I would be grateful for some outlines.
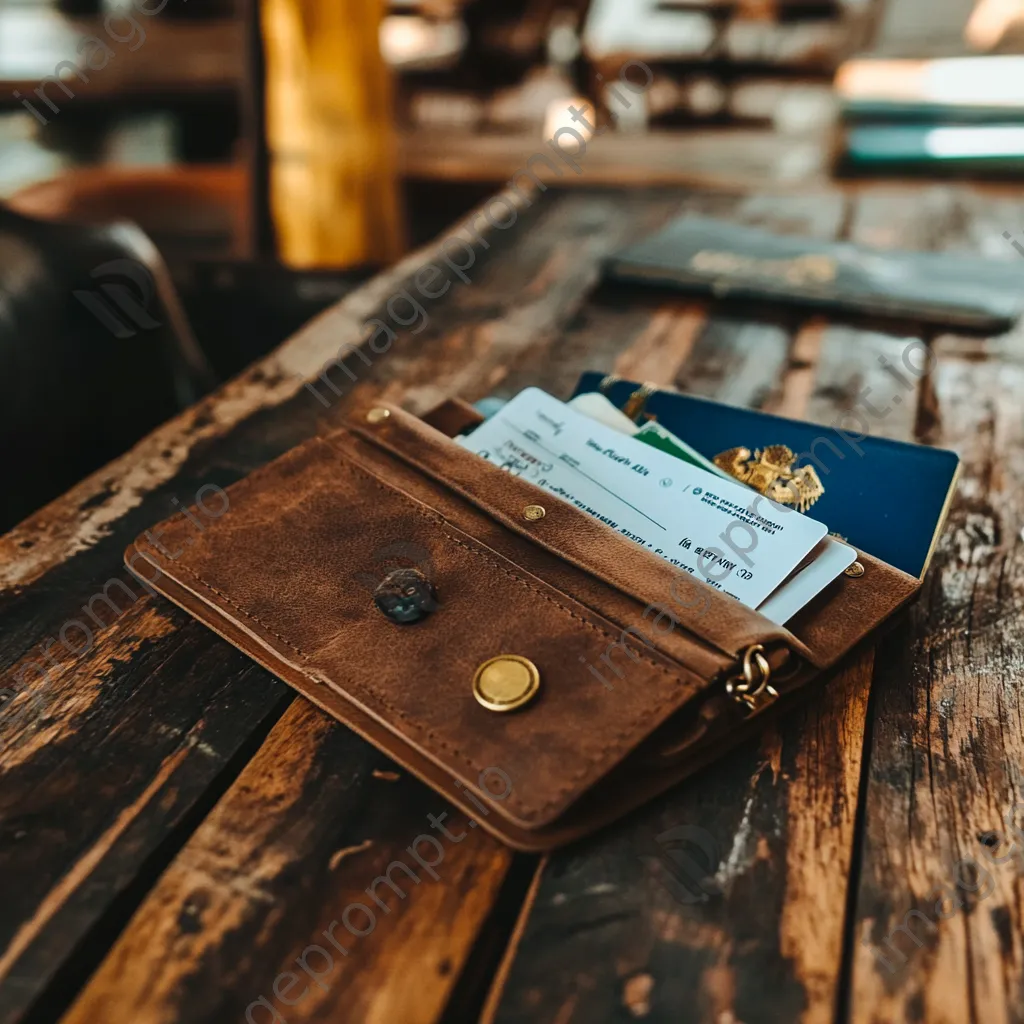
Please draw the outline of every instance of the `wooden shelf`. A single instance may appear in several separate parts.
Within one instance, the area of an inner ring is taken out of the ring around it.
[[[798,183],[828,179],[828,140],[826,131],[792,137],[769,129],[704,129],[697,131],[655,131],[644,134],[607,133],[593,140],[578,160],[579,174],[555,157],[548,143],[538,133],[494,134],[433,130],[408,132],[401,137],[400,170],[406,179],[504,183],[538,153],[549,156],[561,175],[552,172],[542,160],[535,161],[531,167],[543,181],[565,187],[580,185],[669,185],[690,184],[737,188],[752,182]]]
[[[83,19],[65,17],[54,11],[14,8],[0,10],[0,105],[19,108],[22,100],[12,94],[16,91],[39,105],[33,93],[61,62],[72,61],[88,76],[88,82],[78,79],[68,67],[62,75],[75,96],[69,97],[54,83],[46,89],[54,104],[63,109],[64,105],[128,98],[231,92],[241,86],[245,64],[243,24],[234,20],[189,23],[134,14],[135,20],[145,34],[145,40],[123,19],[110,19],[111,28],[125,43],[108,35],[103,18]],[[93,71],[78,51],[83,40],[93,36],[109,46],[113,54],[104,67]],[[52,112],[44,104],[40,109],[48,118]]]

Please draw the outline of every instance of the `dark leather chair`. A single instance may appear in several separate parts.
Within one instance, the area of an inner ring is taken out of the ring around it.
[[[215,383],[206,359],[196,343],[160,255],[143,231],[130,224],[83,226],[36,219],[0,206],[0,447],[3,481],[0,491],[0,531],[4,531],[120,453],[153,428],[200,397]]]

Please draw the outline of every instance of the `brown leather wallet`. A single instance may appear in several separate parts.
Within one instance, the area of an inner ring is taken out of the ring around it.
[[[308,441],[229,488],[226,510],[212,521],[197,510],[202,532],[181,515],[140,536],[126,554],[133,572],[461,807],[478,823],[515,848],[537,852],[563,844],[617,818],[719,755],[750,730],[744,726],[833,664],[914,595],[920,581],[861,552],[862,576],[842,576],[784,628],[657,557],[584,512],[489,464],[450,439],[480,419],[469,406],[449,400],[421,420],[388,404],[355,411],[343,429]],[[514,711],[495,710],[478,687],[482,667],[497,657],[536,672],[540,683]],[[401,622],[378,605],[381,580],[402,568],[425,587],[416,622]]]

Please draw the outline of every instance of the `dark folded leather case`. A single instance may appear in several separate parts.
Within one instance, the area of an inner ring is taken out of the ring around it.
[[[1008,330],[1020,316],[1024,272],[1016,259],[1006,262],[952,254],[872,249],[846,242],[828,242],[807,237],[784,235],[721,220],[688,215],[669,222],[662,230],[618,252],[606,261],[604,272],[606,279],[674,288],[691,294],[786,304],[827,312],[910,320],[992,333]]]
[[[788,702],[796,690],[837,661],[913,596],[920,581],[864,553],[858,556],[866,571],[858,578],[843,576],[783,628],[634,544],[594,518],[489,464],[450,439],[481,420],[463,403],[447,402],[421,420],[391,405],[356,411],[342,430],[312,439],[230,487],[228,511],[198,531],[181,515],[140,536],[127,554],[131,568],[155,588],[429,784],[508,844],[529,851],[548,849],[584,835],[661,792],[744,737],[765,709]],[[397,625],[374,606],[373,587],[395,552],[411,552],[436,589],[437,609],[419,622]],[[497,713],[477,702],[472,683],[478,666],[501,653],[528,657],[541,673],[537,697],[515,712]],[[524,517],[525,506],[541,504],[548,513],[537,521]]]

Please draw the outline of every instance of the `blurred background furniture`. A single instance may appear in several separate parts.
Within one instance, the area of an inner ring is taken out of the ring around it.
[[[370,262],[385,266],[402,255],[404,228],[400,220],[390,74],[381,58],[379,41],[384,4],[375,0],[260,0],[258,9],[262,50],[264,117],[254,119],[257,126],[256,146],[266,151],[268,203],[274,250],[283,264],[290,267],[341,267]],[[259,127],[265,125],[265,146]]]
[[[866,114],[832,83],[852,81],[849,57],[947,56],[1019,50],[1023,40],[1017,0],[625,0],[211,0],[142,0],[134,7],[117,0],[0,0],[0,199],[12,211],[56,225],[36,238],[36,256],[46,268],[62,266],[56,224],[134,221],[149,237],[167,265],[213,380],[226,380],[404,252],[434,236],[501,185],[549,142],[573,101],[588,109],[602,133],[590,140],[582,173],[557,176],[560,185],[695,185],[802,188],[827,182],[835,171],[961,174],[964,161],[931,159],[932,128],[875,106]],[[142,416],[133,432],[125,419],[95,451],[94,467],[157,422]],[[972,163],[974,172],[1016,173],[1021,161],[998,155]],[[620,75],[631,66],[649,83],[623,103]],[[974,146],[979,128],[957,129],[953,146]],[[90,469],[83,457],[69,462],[65,482]],[[995,130],[1013,134],[1003,102]],[[22,376],[25,394],[53,384]]]
[[[836,72],[850,56],[950,56],[977,50],[1011,52],[1022,43],[1017,0],[892,0],[508,0],[226,0],[186,4],[185,0],[146,0],[135,8],[114,0],[0,0],[0,201],[32,217],[102,224],[131,219],[149,235],[169,267],[207,361],[221,381],[236,373],[372,273],[433,236],[502,184],[549,141],[573,101],[588,107],[603,133],[589,141],[584,174],[560,177],[559,184],[651,185],[681,183],[741,188],[772,183],[793,189],[827,181],[836,165],[909,171],[912,160],[899,161],[899,146],[927,154],[929,129],[858,114],[831,87]],[[624,104],[619,75],[631,65],[651,82]],[[941,172],[960,173],[954,159]],[[924,173],[941,173],[929,158]]]

